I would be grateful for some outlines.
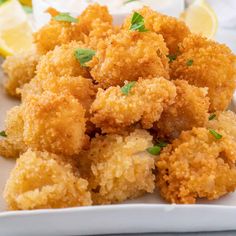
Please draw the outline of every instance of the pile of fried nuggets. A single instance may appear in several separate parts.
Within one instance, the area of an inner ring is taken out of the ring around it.
[[[8,57],[2,66],[8,77],[5,86],[8,94],[21,98],[22,104],[13,108],[8,112],[6,122],[6,137],[0,139],[0,155],[9,158],[17,158],[16,164],[6,184],[4,196],[9,208],[20,210],[25,209],[56,208],[115,203],[153,192],[156,186],[163,198],[172,203],[195,203],[198,198],[216,199],[236,189],[236,117],[234,113],[226,110],[232,98],[236,83],[236,58],[226,46],[191,33],[187,26],[180,20],[157,13],[146,6],[127,17],[121,27],[113,26],[111,16],[105,7],[95,4],[89,6],[78,18],[76,23],[54,20],[59,13],[53,9],[49,9],[52,18],[49,24],[40,29],[34,36],[36,48],[22,54]],[[93,50],[95,55],[83,65],[74,54],[78,49]],[[145,26],[145,30],[131,29],[134,14],[142,18]]]

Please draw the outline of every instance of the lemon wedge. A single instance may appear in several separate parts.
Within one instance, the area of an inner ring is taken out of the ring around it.
[[[20,0],[20,3],[27,6],[32,6],[32,1],[30,0]]]
[[[195,0],[180,17],[189,27],[191,31],[191,32],[203,35],[204,36],[209,38],[213,38],[218,28],[218,20],[216,15],[214,11],[210,6],[205,0]]]
[[[6,56],[15,54],[32,48],[32,30],[30,25],[26,14],[17,0],[9,0],[0,5],[0,54],[5,57]]]

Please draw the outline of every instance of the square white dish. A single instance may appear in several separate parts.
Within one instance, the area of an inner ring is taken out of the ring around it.
[[[39,210],[29,211],[7,212],[5,204],[1,194],[10,171],[14,165],[14,160],[8,160],[0,157],[0,234],[5,236],[12,235],[80,235],[97,234],[120,233],[163,232],[183,232],[206,231],[236,230],[236,193],[230,194],[216,201],[201,201],[194,205],[173,205],[167,204],[159,197],[158,193],[148,194],[143,197],[117,205],[99,206],[84,207],[49,210]],[[7,97],[2,86],[3,76],[0,69],[0,130],[4,129],[4,120],[8,109],[19,103],[18,101]],[[236,40],[236,33],[229,31],[219,31],[217,38],[222,42],[226,43],[236,52],[234,43]],[[119,22],[121,18],[117,17],[115,21]]]

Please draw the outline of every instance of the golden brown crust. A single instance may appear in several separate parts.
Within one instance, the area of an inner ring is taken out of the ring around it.
[[[91,68],[91,74],[94,80],[96,80],[102,88],[107,88],[110,86],[123,85],[125,80],[136,81],[140,77],[146,78],[150,77],[150,78],[162,76],[169,79],[169,69],[168,60],[166,56],[168,54],[168,50],[161,35],[158,35],[152,32],[146,32],[144,33],[128,31],[121,31],[120,33],[112,35],[106,40],[99,42],[96,53],[92,61],[86,64]]]
[[[206,198],[210,200],[217,199],[226,194],[235,190],[236,186],[236,142],[232,137],[221,131],[223,137],[218,140],[205,128],[194,128],[192,131],[183,131],[178,139],[164,149],[156,163],[158,169],[157,180],[157,185],[162,196],[168,201],[174,203],[195,203],[198,198]]]
[[[236,59],[229,48],[226,46],[197,35],[191,35],[186,38],[180,46],[180,50],[176,60],[170,64],[171,70],[171,79],[180,79],[187,80],[190,84],[201,87],[209,87],[208,94],[210,100],[210,111],[222,110],[226,109],[230,102],[236,85],[236,72],[235,68],[236,64]],[[188,66],[187,63],[189,60],[193,60],[192,66]]]
[[[156,130],[158,136],[166,137],[172,139],[178,137],[182,131],[186,130],[190,130],[194,127],[203,127],[207,123],[209,115],[208,111],[209,107],[209,99],[207,96],[207,88],[199,88],[188,84],[187,81],[181,80],[173,81],[176,86],[177,95],[173,104],[167,107],[163,112],[160,119],[154,126]]]
[[[4,197],[10,210],[26,210],[48,208],[59,208],[81,206],[90,205],[92,204],[90,192],[87,189],[88,182],[74,173],[71,164],[63,162],[61,157],[56,155],[45,152],[34,152],[29,150],[18,158],[15,168],[12,171],[6,185],[4,192]]]
[[[113,133],[126,128],[140,121],[144,128],[151,128],[154,122],[158,121],[160,117],[163,110],[173,103],[176,95],[176,90],[175,86],[172,82],[167,80],[163,78],[154,78],[152,79],[139,79],[132,88],[127,95],[123,94],[119,86],[115,87],[111,87],[106,90],[99,89],[95,100],[91,107],[91,111],[93,115],[92,122],[96,124],[96,126],[101,128],[103,132]]]
[[[136,130],[129,135],[124,136],[116,135],[99,136],[92,139],[90,150],[86,152],[82,152],[79,159],[80,163],[80,167],[79,168],[83,177],[88,179],[90,188],[92,192],[92,196],[94,204],[106,204],[119,202],[137,197],[147,192],[153,192],[155,176],[152,172],[154,168],[154,160],[152,156],[146,152],[146,148],[152,146],[152,137],[146,130]]]

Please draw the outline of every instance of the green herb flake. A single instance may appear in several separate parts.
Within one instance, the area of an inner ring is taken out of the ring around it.
[[[128,0],[123,3],[124,5],[132,2],[138,1],[140,0]]]
[[[175,59],[176,61],[177,56],[178,55],[167,55],[168,59],[169,57],[169,62],[172,63]]]
[[[4,137],[8,137],[7,136],[5,131],[1,131],[0,134],[0,136]]]
[[[76,48],[75,55],[76,59],[80,62],[81,66],[86,66],[85,64],[91,60],[93,60],[91,59],[95,56],[96,52],[96,51],[90,49],[82,48],[78,48],[77,50]]]
[[[128,95],[133,86],[135,85],[136,81],[132,81],[134,82],[131,82],[125,85],[121,88],[121,92],[125,95]]]
[[[213,129],[209,129],[209,131],[215,138],[219,140],[220,139],[222,138],[222,135],[218,133],[214,130]]]
[[[139,31],[140,32],[144,32],[148,31],[145,27],[144,23],[144,19],[143,16],[136,12],[134,12],[134,13],[131,20],[131,25],[129,30]]]
[[[24,11],[26,12],[24,13],[31,14],[33,11],[32,7],[28,6],[22,6]]]
[[[150,153],[152,155],[159,155],[161,151],[162,148],[160,146],[156,145],[152,147],[150,147],[146,149],[148,153]]]
[[[75,23],[79,22],[77,21],[79,20],[71,16],[70,15],[69,13],[61,13],[56,16],[52,18],[55,20],[58,21],[68,22]]]
[[[160,139],[157,143],[158,146],[162,148],[167,146],[168,144],[168,143],[161,140]]]
[[[187,66],[192,66],[194,61],[191,59],[189,59],[186,63]]]
[[[216,115],[217,114],[211,114],[208,119],[208,120],[212,120],[215,119]]]

